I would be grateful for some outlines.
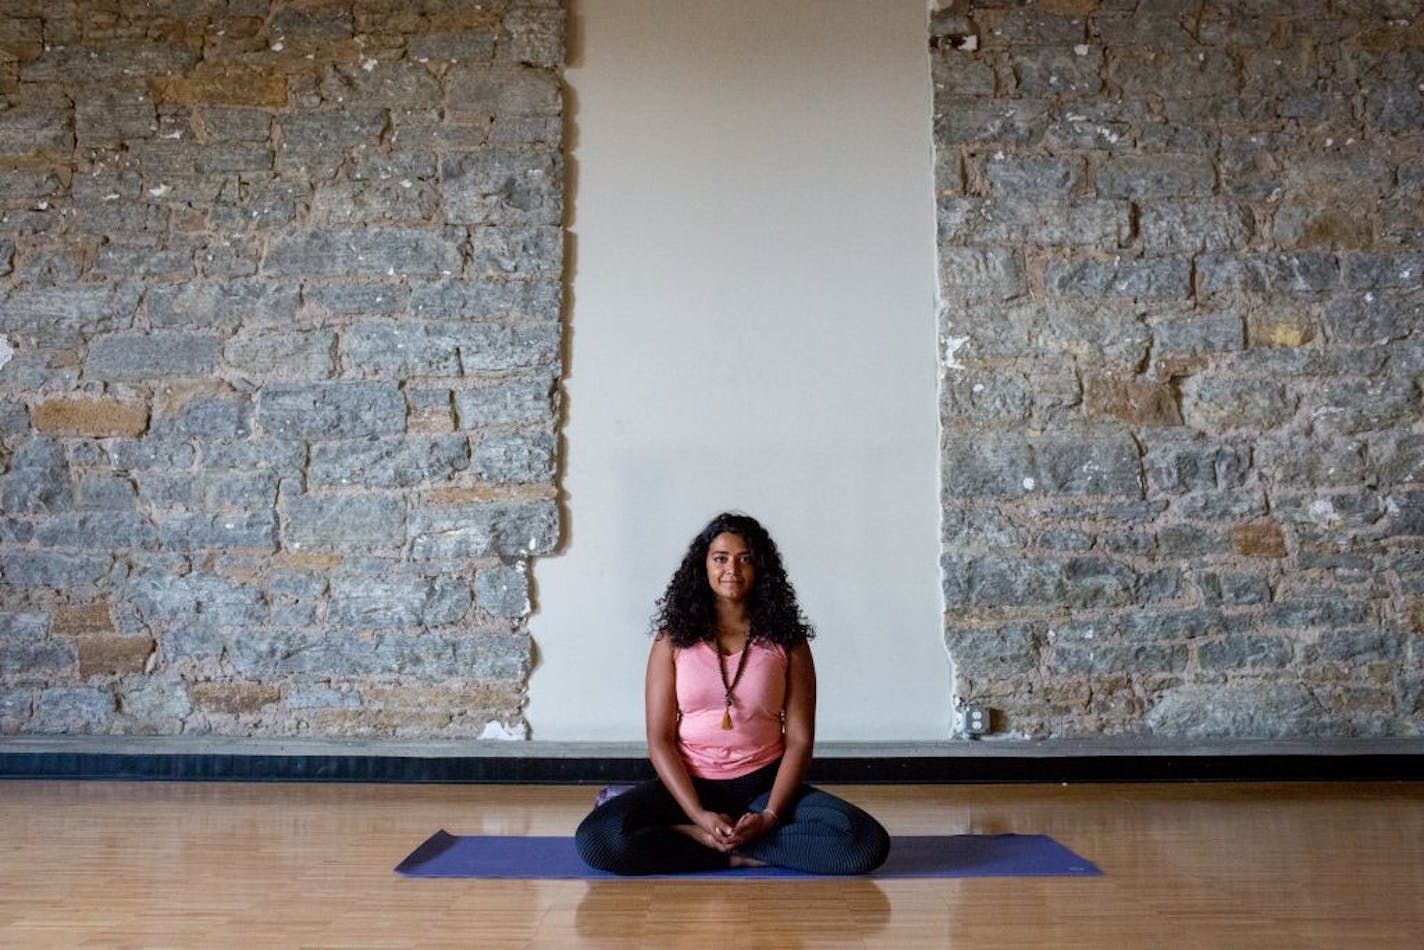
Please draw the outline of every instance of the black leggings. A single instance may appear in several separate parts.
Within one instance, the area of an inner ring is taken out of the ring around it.
[[[582,859],[594,868],[627,875],[679,873],[729,868],[730,856],[702,845],[671,827],[692,822],[659,779],[637,785],[598,807],[581,822],[574,839]],[[819,874],[865,874],[882,864],[889,851],[889,835],[874,818],[852,804],[809,785],[802,785],[772,831],[738,849],[738,854],[769,864]],[[704,808],[729,815],[734,821],[744,813],[765,808],[780,761],[746,775],[727,780],[691,779]]]

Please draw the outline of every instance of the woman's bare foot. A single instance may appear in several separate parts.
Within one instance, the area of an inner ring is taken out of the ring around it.
[[[766,867],[768,864],[759,860],[736,853],[729,854],[731,867]]]

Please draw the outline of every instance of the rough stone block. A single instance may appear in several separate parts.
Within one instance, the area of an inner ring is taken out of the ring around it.
[[[539,375],[511,379],[472,389],[455,390],[454,402],[458,426],[463,429],[479,428],[489,425],[525,423],[541,426],[550,424],[555,420],[556,382],[552,376]]]
[[[1347,294],[1333,297],[1326,308],[1326,328],[1331,340],[1343,343],[1383,343],[1406,337],[1424,322],[1424,297],[1417,293],[1403,293],[1390,291]]]
[[[39,691],[32,730],[40,734],[82,733],[86,734],[105,733],[113,720],[115,705],[114,695],[106,690],[90,687],[55,687]]]
[[[1032,442],[1036,488],[1042,492],[1077,495],[1124,494],[1138,496],[1142,494],[1142,478],[1138,447],[1133,438],[1125,434],[1096,435],[1080,434],[1065,436],[1043,437]]]
[[[143,334],[137,333],[105,335],[90,342],[84,365],[85,377],[109,381],[148,380],[211,375],[218,362],[221,350],[221,340],[215,336],[161,332]]]
[[[148,89],[144,86],[120,84],[101,84],[87,89],[75,99],[75,130],[78,143],[81,147],[119,143],[153,137],[158,127],[154,103]]]
[[[44,338],[57,344],[98,333],[125,329],[131,326],[139,298],[139,290],[133,287],[96,284],[80,284],[71,286],[12,290],[6,293],[0,303],[0,331],[43,334]]]
[[[155,327],[169,329],[234,329],[241,326],[250,333],[254,325],[287,324],[293,321],[299,305],[297,289],[287,284],[256,280],[236,280],[220,282],[194,282],[175,287],[151,287],[145,297],[148,320]]]
[[[416,576],[387,578],[347,577],[332,579],[328,622],[338,627],[367,629],[442,626],[459,622],[469,611],[472,601],[469,584],[454,578],[429,578]]]
[[[245,548],[269,551],[275,547],[277,530],[276,515],[271,511],[238,512],[231,511],[220,513],[182,513],[157,516],[160,538],[166,550],[185,551],[209,549],[222,550]]]
[[[282,536],[284,542],[301,550],[360,552],[397,548],[403,543],[406,518],[406,502],[399,496],[357,495],[322,497],[301,495],[287,500]]]
[[[370,487],[408,487],[446,480],[470,465],[468,440],[462,435],[431,439],[375,439],[319,443],[312,446],[308,474],[309,484],[313,487],[347,485]]]
[[[1124,302],[1062,299],[1031,307],[1025,314],[1032,321],[1030,331],[1036,338],[1037,348],[1031,352],[1048,351],[1074,357],[1081,361],[1110,361],[1125,368],[1135,368],[1145,361],[1152,337],[1136,305]]]
[[[952,438],[946,441],[942,453],[942,489],[947,495],[1016,497],[1030,490],[1036,477],[1028,441],[1018,435],[978,435]]]
[[[1202,155],[1182,154],[1171,155],[1133,154],[1116,156],[1108,159],[1097,173],[1097,192],[1104,197],[1143,199],[1210,196],[1215,189],[1216,171],[1210,159]]]
[[[559,519],[554,502],[536,502],[525,504],[496,503],[479,505],[458,504],[413,508],[408,519],[407,529],[411,545],[411,557],[417,560],[452,559],[497,555],[512,557],[535,556],[552,552],[559,541]]]
[[[148,407],[142,404],[122,402],[110,399],[62,398],[47,400],[35,406],[31,412],[31,424],[37,432],[63,437],[85,436],[98,437],[136,437],[144,433],[148,426]]]
[[[443,319],[494,319],[517,318],[553,322],[559,320],[562,310],[562,291],[560,283],[554,280],[540,279],[536,280],[516,280],[446,281],[430,284],[418,283],[411,290],[411,309],[417,317]]]
[[[336,334],[331,330],[274,331],[258,330],[242,330],[226,342],[224,353],[225,362],[239,371],[267,380],[309,381],[326,379],[334,375]]]
[[[558,225],[563,217],[562,182],[562,158],[556,153],[545,151],[516,151],[505,148],[449,155],[441,163],[441,175],[446,221],[459,224]]]
[[[365,230],[314,230],[276,234],[271,240],[263,267],[264,273],[279,277],[402,276],[406,275],[435,277],[458,273],[462,265],[460,242],[445,230],[413,230],[386,228],[374,228]]]
[[[940,255],[940,277],[942,286],[947,294],[980,297],[999,300],[1005,300],[1022,295],[1028,289],[1021,252],[1008,247],[942,247]]]
[[[933,131],[935,140],[940,146],[976,143],[1028,146],[1041,140],[1047,129],[1049,118],[1048,103],[1041,100],[1022,99],[1009,101],[989,98],[944,96],[936,98]]]
[[[562,98],[558,77],[547,70],[523,67],[456,66],[446,77],[445,113],[452,121],[463,122],[481,120],[488,121],[498,117],[513,115],[558,116],[562,110]]]
[[[1143,246],[1150,253],[1195,252],[1213,250],[1238,250],[1246,247],[1254,232],[1254,223],[1248,207],[1233,203],[1218,203],[1197,198],[1193,200],[1157,199],[1144,202],[1140,209],[1138,225]]]
[[[478,323],[386,323],[364,322],[351,326],[342,336],[342,362],[350,369],[365,374],[403,378],[414,376],[457,376],[465,373],[513,370],[556,364],[558,357],[559,326],[541,325],[509,327]]]
[[[500,617],[516,618],[525,616],[531,608],[528,572],[524,561],[509,565],[482,569],[476,572],[475,587],[476,605],[485,612]]]
[[[308,283],[303,285],[301,293],[303,303],[317,307],[335,315],[368,316],[403,313],[409,303],[410,291],[401,285],[383,283],[365,284],[333,284],[329,285]]]
[[[552,482],[555,472],[555,439],[551,434],[540,432],[491,433],[480,440],[473,454],[470,469],[485,481],[508,483]]]
[[[1232,670],[1255,669],[1283,670],[1293,662],[1295,653],[1291,641],[1281,636],[1255,635],[1233,632],[1220,641],[1203,644],[1199,650],[1199,663],[1203,668]]]
[[[1045,280],[1050,291],[1059,295],[1091,298],[1114,297],[1130,297],[1144,299],[1181,299],[1191,295],[1191,261],[1179,258],[1148,258],[1150,259],[1101,261],[1094,260],[1054,261],[1048,265]]]
[[[280,108],[288,104],[288,88],[286,78],[280,74],[263,72],[255,68],[240,66],[219,66],[188,75],[177,72],[157,73],[158,78],[151,81],[155,101],[165,105],[210,106],[214,105]]]
[[[193,629],[219,627],[256,627],[267,623],[268,613],[260,589],[213,575],[195,572],[180,576],[160,568],[143,568],[136,573],[129,586],[130,596],[142,619],[151,624],[166,625],[174,624],[187,625]]]
[[[358,64],[337,63],[323,73],[319,88],[322,98],[329,103],[359,103],[366,106],[380,106],[402,110],[431,110],[437,108],[441,102],[440,79],[425,64],[419,61],[420,35],[411,38],[407,61],[387,61],[369,58]]]
[[[95,587],[107,576],[114,562],[113,554],[74,554],[46,551],[27,551],[22,553],[0,554],[0,566],[8,583],[20,587],[47,587],[72,591]]]
[[[1210,295],[1228,293],[1274,294],[1287,293],[1319,293],[1332,289],[1338,280],[1338,265],[1333,255],[1319,252],[1243,254],[1206,253],[1197,259],[1198,292]]]
[[[398,434],[403,432],[405,423],[405,401],[397,387],[389,383],[334,382],[308,385],[268,385],[259,396],[257,417],[263,431],[276,438],[343,439]]]
[[[1223,431],[1238,428],[1270,429],[1282,425],[1294,414],[1296,401],[1283,386],[1258,379],[1216,376],[1193,376],[1181,383],[1183,417],[1188,424],[1209,431]]]

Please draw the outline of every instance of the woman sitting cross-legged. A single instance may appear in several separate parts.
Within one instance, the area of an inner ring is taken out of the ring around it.
[[[756,520],[745,515],[722,514],[697,534],[657,606],[655,634],[647,669],[645,700],[647,740],[657,779],[636,786],[596,808],[579,826],[575,841],[581,857],[592,867],[622,874],[663,874],[746,866],[774,865],[818,874],[861,874],[880,866],[889,852],[889,835],[875,819],[854,805],[804,783],[813,749],[816,681],[809,642],[814,632],[801,613],[774,541]]]

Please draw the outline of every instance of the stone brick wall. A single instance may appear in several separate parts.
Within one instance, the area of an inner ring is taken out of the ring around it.
[[[994,707],[998,732],[1023,735],[1149,734],[1190,737],[1418,734],[1424,718],[1424,437],[1419,398],[1424,364],[1424,20],[1418,0],[1049,0],[940,4],[931,27],[941,291],[945,628],[961,699]]]
[[[552,0],[6,0],[0,21],[0,732],[524,736],[522,705],[530,661],[528,559],[558,545],[555,430],[562,347],[562,2]]]

